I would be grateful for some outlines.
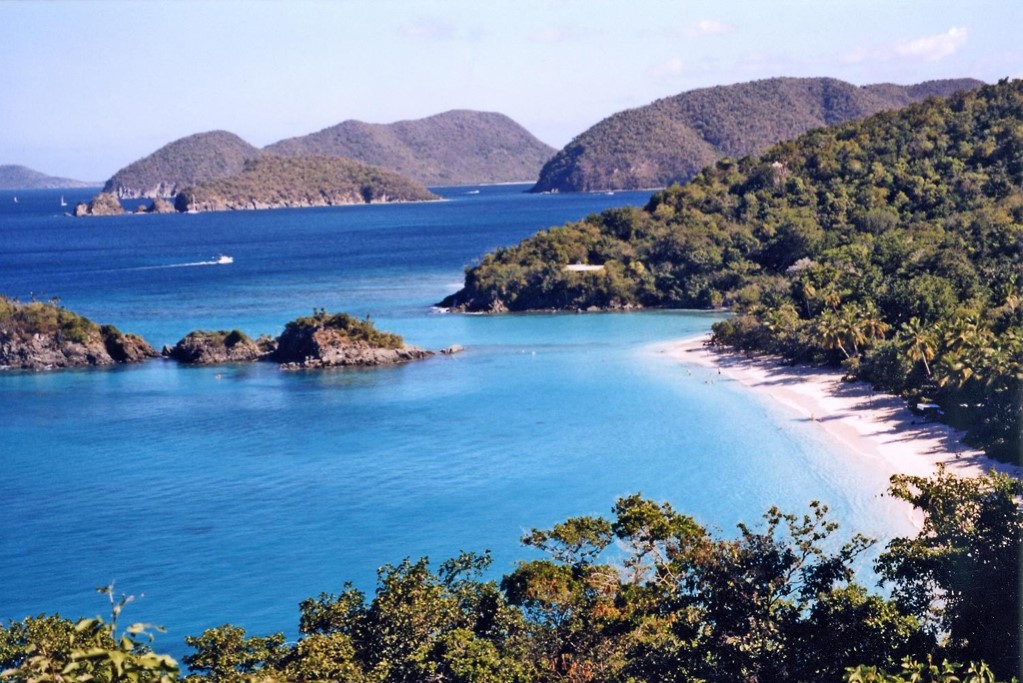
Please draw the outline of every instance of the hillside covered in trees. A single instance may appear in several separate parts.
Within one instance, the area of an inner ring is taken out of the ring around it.
[[[969,440],[1000,459],[1020,462],[1023,386],[1023,81],[1005,82],[812,133],[772,148],[764,156],[716,162],[686,184],[655,194],[645,208],[616,209],[540,233],[515,246],[490,253],[466,273],[465,287],[441,304],[469,311],[654,307],[733,307],[738,316],[715,326],[715,341],[739,348],[775,352],[793,360],[832,363],[882,389],[939,405],[949,423],[966,429]]]
[[[323,593],[300,602],[297,641],[282,634],[248,635],[243,627],[227,624],[184,638],[191,651],[183,659],[191,683],[336,681],[348,683],[446,682],[451,683],[837,683],[993,683],[1019,673],[1020,543],[1023,539],[1022,482],[999,473],[961,480],[941,470],[931,479],[895,476],[889,493],[918,507],[926,519],[918,537],[892,539],[875,565],[891,596],[875,594],[857,580],[854,567],[872,540],[839,531],[824,505],[813,501],[802,515],[770,509],[759,524],[740,524],[736,533],[724,537],[670,506],[635,494],[618,499],[610,516],[572,517],[547,529],[532,529],[521,541],[537,552],[498,581],[488,577],[489,554],[464,553],[435,567],[425,558],[381,567],[373,596],[345,583],[338,593]],[[171,683],[181,675],[177,661],[153,651],[153,627],[143,624],[117,625],[130,598],[116,599],[112,586],[101,590],[111,598],[114,618],[71,621],[56,615],[32,616],[0,626],[0,667],[8,681],[119,681]]]
[[[724,156],[739,157],[760,153],[773,144],[796,137],[810,129],[837,124],[886,110],[899,108],[932,96],[946,96],[961,90],[978,88],[983,82],[971,79],[932,81],[910,86],[879,84],[860,87],[832,78],[774,78],[752,82],[693,90],[634,109],[619,112],[583,132],[545,164],[533,192],[598,191],[626,189],[663,188],[677,182],[685,182],[705,166]]]
[[[280,141],[265,148],[266,153],[284,155],[314,154],[345,157],[392,170],[429,186],[532,181],[537,178],[541,167],[556,152],[507,116],[498,113],[455,110],[420,119],[384,124],[375,124],[349,120],[309,135]]]
[[[118,171],[104,185],[103,192],[115,194],[118,198],[150,198],[175,196],[182,188],[203,182],[236,174],[243,170],[246,161],[261,156],[260,150],[232,133],[225,131],[212,131],[188,136],[167,144],[151,154]]]
[[[321,156],[285,157],[266,156],[246,162],[240,172],[225,178],[207,181],[181,190],[174,201],[178,211],[211,211],[345,205],[352,204],[432,200],[438,198],[421,185],[389,171],[350,160]]]

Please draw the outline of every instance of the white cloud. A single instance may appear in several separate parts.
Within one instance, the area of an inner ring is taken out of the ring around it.
[[[945,58],[955,53],[966,44],[968,37],[968,28],[953,28],[944,33],[925,37],[909,41],[896,45],[894,50],[896,54],[903,57],[918,58],[927,61],[937,61]]]
[[[720,21],[709,19],[702,19],[686,27],[683,31],[684,35],[691,37],[697,37],[715,35],[720,35],[729,33],[735,28],[731,25]]]
[[[651,70],[652,74],[658,78],[673,77],[681,75],[687,70],[682,58],[676,56],[662,63],[654,65]]]

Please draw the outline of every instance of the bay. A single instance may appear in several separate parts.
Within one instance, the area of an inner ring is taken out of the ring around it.
[[[116,581],[117,590],[145,596],[129,607],[125,618],[163,624],[162,648],[181,657],[184,637],[230,621],[252,632],[297,635],[298,601],[352,583],[371,591],[379,566],[425,555],[438,562],[465,550],[492,550],[496,578],[530,555],[517,542],[522,533],[575,515],[608,513],[616,497],[637,492],[665,501],[728,535],[739,521],[755,522],[771,504],[801,513],[812,498],[827,502],[844,528],[884,539],[913,529],[905,508],[881,496],[884,477],[820,440],[815,430],[703,369],[682,367],[651,351],[651,344],[704,333],[721,314],[679,311],[612,314],[473,316],[440,313],[432,305],[459,287],[463,269],[487,251],[607,207],[644,203],[650,194],[527,195],[521,185],[439,189],[445,202],[237,213],[71,219],[61,213],[58,192],[19,193],[18,205],[0,192],[0,293],[24,299],[58,297],[69,309],[144,336],[155,345],[172,344],[191,329],[232,329],[277,335],[286,321],[321,307],[362,316],[428,349],[461,343],[467,351],[395,368],[287,373],[265,365],[186,369],[162,360],[113,370],[0,374],[0,618],[58,612],[72,618],[104,612],[104,602],[91,589]],[[220,253],[235,257],[232,265],[208,265]],[[71,191],[68,203],[90,195]]]

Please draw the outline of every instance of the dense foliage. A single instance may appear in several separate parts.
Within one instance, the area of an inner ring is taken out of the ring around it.
[[[541,167],[555,152],[507,116],[496,113],[455,110],[420,119],[384,124],[373,124],[350,120],[305,136],[280,141],[265,148],[266,153],[285,155],[328,155],[348,158],[388,169],[430,186],[533,181],[538,175]]]
[[[634,495],[618,499],[611,517],[574,517],[546,529],[534,529],[521,540],[547,556],[522,562],[499,582],[485,578],[490,556],[465,553],[433,569],[426,558],[382,567],[372,597],[347,584],[339,594],[325,593],[300,603],[299,640],[288,643],[282,633],[254,637],[230,623],[185,639],[192,652],[184,658],[191,682],[286,681],[517,683],[550,681],[619,683],[712,681],[722,683],[917,681],[991,683],[1017,673],[1020,623],[1017,611],[1022,482],[993,474],[966,481],[941,472],[932,479],[901,477],[893,480],[892,494],[911,500],[927,517],[919,537],[891,541],[878,563],[879,574],[893,586],[893,599],[873,594],[855,580],[853,567],[871,541],[858,535],[841,542],[824,506],[814,501],[805,515],[791,515],[772,508],[758,526],[739,525],[737,535],[720,537],[670,506]],[[156,681],[173,674],[174,663],[154,657],[144,641],[114,637],[117,612],[110,627],[93,619],[76,625],[56,617],[37,616],[0,628],[0,666],[11,681],[49,680]],[[135,677],[113,676],[106,669],[118,660],[132,667]],[[141,635],[144,627],[127,628],[127,636]]]
[[[167,144],[146,157],[136,161],[114,174],[104,185],[103,191],[113,193],[122,198],[151,197],[165,197],[172,196],[185,187],[198,183],[235,174],[242,170],[246,161],[257,157],[261,154],[260,150],[233,134],[225,131],[214,131],[187,136]]]
[[[211,180],[183,189],[177,195],[175,206],[180,211],[193,211],[343,205],[348,204],[395,201],[424,201],[438,198],[422,186],[393,172],[351,160],[324,156],[280,157],[265,156],[245,162],[240,172],[228,177]]]
[[[971,441],[1000,459],[1021,459],[1023,380],[1023,82],[1015,80],[877,115],[868,120],[815,131],[773,148],[762,157],[719,161],[686,184],[655,194],[644,209],[621,208],[540,233],[516,246],[492,252],[466,274],[465,288],[443,304],[471,310],[579,309],[639,307],[733,307],[739,315],[715,327],[715,341],[744,349],[771,351],[792,359],[844,364],[852,376],[869,380],[882,389],[939,405],[950,423],[967,429]],[[579,273],[565,266],[577,262],[602,265],[600,270]]]
[[[616,113],[576,137],[544,165],[534,191],[597,191],[662,187],[692,178],[701,168],[724,156],[740,157],[761,152],[770,145],[794,137],[813,128],[839,123],[917,102],[931,96],[943,96],[982,85],[980,81],[969,79],[932,81],[912,86],[881,84],[858,87],[839,80],[827,78],[774,78],[753,82],[693,90],[637,108]]]

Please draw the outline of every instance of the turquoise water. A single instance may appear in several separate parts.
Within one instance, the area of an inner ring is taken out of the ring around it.
[[[164,648],[180,656],[183,636],[230,621],[254,633],[297,632],[298,601],[352,582],[371,591],[378,566],[425,554],[438,561],[464,550],[493,550],[497,576],[528,555],[516,541],[524,532],[577,514],[607,514],[617,496],[638,492],[665,501],[728,534],[739,521],[755,521],[772,504],[800,512],[811,498],[826,501],[845,528],[884,538],[912,530],[905,509],[879,496],[886,482],[862,463],[830,449],[813,428],[702,368],[685,368],[650,349],[652,343],[702,334],[719,315],[691,312],[567,315],[464,316],[439,313],[431,305],[458,287],[463,267],[485,251],[607,206],[645,202],[646,194],[530,196],[517,187],[483,187],[477,196],[449,187],[446,203],[247,213],[69,219],[58,214],[59,193],[20,193],[17,208],[0,192],[0,293],[59,297],[71,309],[144,335],[157,346],[172,343],[193,328],[234,328],[276,334],[287,320],[319,307],[372,316],[378,325],[426,348],[463,344],[466,352],[396,368],[288,373],[264,365],[185,369],[164,361],[115,370],[0,374],[0,558],[0,617],[17,619],[47,611],[74,617],[102,612],[105,604],[91,590],[116,579],[118,590],[146,596],[130,607],[127,618],[165,624]],[[232,266],[193,265],[220,253],[235,256]]]

